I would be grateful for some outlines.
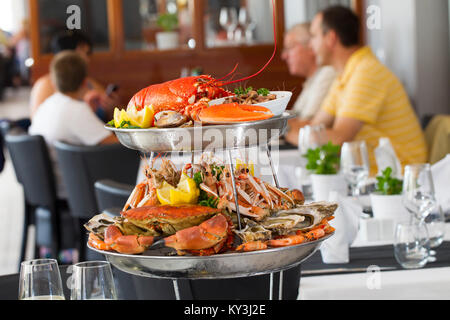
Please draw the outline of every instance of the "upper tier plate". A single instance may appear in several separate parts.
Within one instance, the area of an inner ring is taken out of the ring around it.
[[[225,125],[217,125],[186,128],[156,129],[118,129],[108,126],[104,126],[109,130],[114,132],[121,143],[128,148],[140,151],[145,153],[154,152],[160,153],[169,152],[199,152],[219,150],[246,148],[262,145],[266,145],[272,140],[278,138],[284,134],[287,128],[287,124],[288,120],[296,117],[295,113],[291,111],[286,111],[282,115],[266,120]]]

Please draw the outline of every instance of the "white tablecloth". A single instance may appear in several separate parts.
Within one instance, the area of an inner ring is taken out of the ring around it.
[[[431,300],[450,299],[450,267],[445,268],[439,268],[397,271],[385,271],[378,274],[368,273],[347,274],[337,275],[305,277],[301,279],[298,299],[303,300]]]

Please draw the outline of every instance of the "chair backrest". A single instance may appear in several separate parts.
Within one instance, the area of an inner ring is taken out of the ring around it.
[[[56,191],[54,175],[47,146],[42,136],[31,136],[23,132],[16,134],[10,131],[5,137],[5,143],[9,152],[16,175],[18,180],[22,185],[24,189],[25,199],[30,205],[48,207],[46,208],[55,209],[56,198]]]
[[[135,185],[140,162],[140,157],[138,152],[126,148],[118,144],[94,146],[77,146],[57,141],[54,145],[57,153],[58,163],[67,192],[69,206],[71,210],[71,214],[75,217],[87,219],[98,213],[99,209],[96,201],[94,185],[96,181],[104,179],[110,179],[122,183],[131,185]]]
[[[108,209],[117,208],[122,209],[134,188],[134,185],[129,185],[120,183],[110,180],[100,180],[95,183],[95,188],[96,198],[98,205],[99,210],[102,212]]]

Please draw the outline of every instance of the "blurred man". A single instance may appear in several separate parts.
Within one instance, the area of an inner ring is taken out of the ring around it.
[[[104,128],[104,124],[84,101],[85,94],[88,90],[87,85],[87,65],[85,60],[77,53],[73,51],[64,51],[55,56],[51,62],[50,71],[50,77],[53,84],[57,91],[44,101],[36,112],[29,130],[30,135],[42,135],[49,147],[50,155],[54,163],[54,169],[58,190],[58,196],[63,199],[66,197],[65,190],[58,168],[53,143],[57,141],[63,141],[71,144],[84,145],[112,144],[118,142],[117,138]]]
[[[302,123],[315,125],[324,124],[327,128],[327,139],[336,144],[342,144],[348,141],[366,141],[368,147],[372,173],[376,172],[376,165],[373,151],[378,146],[379,138],[385,137],[389,138],[402,164],[422,163],[427,161],[427,151],[424,136],[417,118],[404,89],[398,78],[375,57],[370,48],[359,45],[360,33],[359,19],[350,9],[340,6],[335,6],[324,10],[315,16],[311,26],[311,45],[316,55],[317,66],[332,65],[338,74],[338,78],[334,82],[319,112],[312,121]],[[299,142],[291,139],[292,144]]]
[[[88,90],[86,90],[85,95],[83,99],[100,118],[105,121],[112,118],[113,112],[113,107],[117,106],[120,101],[119,96],[115,93],[106,93],[105,89],[102,85],[92,78],[88,77],[86,82]],[[52,40],[51,47],[54,54],[67,50],[72,50],[76,52],[88,63],[92,52],[92,43],[89,38],[80,32],[69,30],[56,35]],[[30,106],[31,117],[33,118],[36,112],[42,103],[56,91],[48,73],[38,79],[32,88]]]
[[[294,109],[298,115],[298,119],[294,119],[290,120],[289,125],[290,129],[287,135],[291,137],[298,136],[299,126],[303,120],[310,120],[316,115],[336,76],[334,69],[330,66],[318,67],[316,63],[316,58],[314,53],[309,44],[311,37],[310,30],[310,23],[303,23],[296,25],[289,30],[285,36],[282,58],[287,64],[290,74],[304,78],[305,80],[302,91],[294,106]]]

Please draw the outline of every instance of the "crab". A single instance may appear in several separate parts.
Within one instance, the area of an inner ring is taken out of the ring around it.
[[[213,254],[219,252],[224,248],[231,245],[232,232],[233,226],[229,217],[221,213],[221,210],[208,207],[193,205],[183,205],[181,206],[154,206],[142,207],[121,212],[121,216],[112,218],[102,214],[91,219],[84,227],[90,232],[89,244],[98,250],[113,250],[125,254],[138,254],[142,253],[153,245],[158,246],[154,242],[157,237],[167,237],[158,243],[176,249],[181,255],[183,250],[192,250],[191,254],[204,255]]]

